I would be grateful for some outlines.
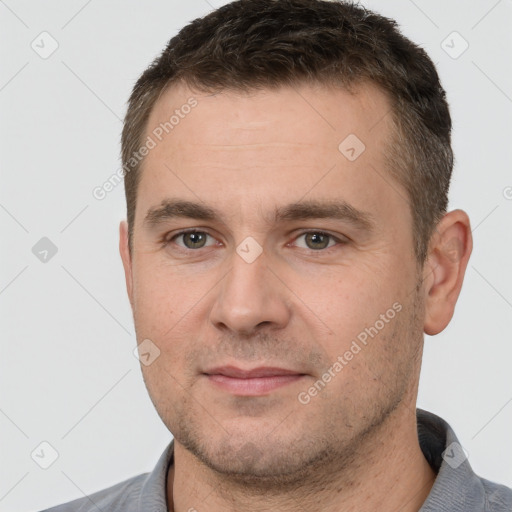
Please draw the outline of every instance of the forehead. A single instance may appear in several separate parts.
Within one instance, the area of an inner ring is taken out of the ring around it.
[[[152,109],[147,127],[147,133],[166,123],[174,116],[172,128],[163,136],[169,142],[178,145],[184,142],[226,146],[233,145],[233,137],[237,144],[262,142],[287,142],[298,145],[307,143],[322,144],[331,148],[348,129],[370,142],[367,132],[372,132],[372,142],[376,143],[379,135],[389,127],[390,118],[386,118],[391,109],[387,95],[378,87],[370,83],[362,83],[352,91],[320,85],[285,86],[275,89],[268,89],[246,92],[226,90],[211,94],[194,92],[181,82],[164,91]],[[283,129],[276,141],[273,131]],[[301,120],[297,124],[289,125],[290,120]],[[188,108],[193,98],[197,106]],[[381,128],[375,130],[378,123]]]
[[[147,125],[146,136],[154,140],[155,146],[144,159],[139,189],[137,211],[141,215],[169,195],[203,201],[231,211],[236,218],[252,202],[261,211],[267,207],[274,209],[284,196],[313,199],[333,199],[340,196],[352,196],[356,202],[377,198],[376,186],[382,190],[383,182],[379,175],[385,172],[385,148],[391,133],[391,108],[387,96],[375,86],[363,84],[352,93],[345,90],[312,85],[246,92],[224,90],[215,94],[198,93],[181,84],[172,87],[163,93],[153,108]]]

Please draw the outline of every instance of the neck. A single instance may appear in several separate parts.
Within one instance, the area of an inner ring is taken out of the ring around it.
[[[382,511],[418,512],[428,495],[436,476],[424,457],[418,442],[415,407],[403,402],[379,428],[360,445],[351,465],[342,467],[324,467],[320,476],[317,468],[309,481],[307,478],[301,488],[292,492],[272,493],[252,492],[203,465],[189,452],[175,440],[174,463],[168,471],[167,490],[170,512],[217,511],[229,512],[243,510],[250,512],[268,510],[287,512],[308,510],[325,512]]]

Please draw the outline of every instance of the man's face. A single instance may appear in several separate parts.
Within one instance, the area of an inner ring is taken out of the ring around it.
[[[245,477],[297,475],[304,466],[346,457],[402,402],[414,409],[422,341],[423,303],[413,246],[412,219],[405,190],[389,175],[384,162],[385,146],[391,135],[390,102],[374,86],[359,87],[357,93],[308,86],[242,94],[226,91],[215,95],[195,94],[181,85],[164,93],[151,113],[146,136],[178,110],[183,114],[170,131],[146,156],[137,195],[132,258],[124,250],[124,261],[138,342],[149,339],[161,352],[151,364],[142,366],[144,378],[156,410],[177,441],[213,470]],[[285,368],[301,376],[285,378],[257,382],[211,376],[226,365],[245,370],[264,367]],[[163,214],[164,201],[188,201],[216,212],[212,219]],[[301,209],[304,204],[338,205],[337,214],[324,217],[321,212]],[[198,106],[181,109],[193,95]],[[198,233],[174,236],[192,227]],[[126,231],[121,230],[121,245],[126,247]]]

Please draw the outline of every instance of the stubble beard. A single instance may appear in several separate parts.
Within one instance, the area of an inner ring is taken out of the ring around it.
[[[182,401],[162,412],[161,417],[178,442],[215,475],[219,492],[224,488],[229,490],[230,496],[237,487],[240,492],[271,495],[278,495],[299,490],[304,491],[306,483],[313,488],[323,488],[331,482],[340,481],[340,475],[349,475],[366,462],[365,452],[381,436],[399,408],[412,406],[404,402],[404,397],[416,399],[423,338],[423,315],[424,305],[418,282],[413,298],[404,308],[389,334],[382,340],[394,347],[409,346],[409,350],[388,373],[379,376],[387,381],[380,384],[385,391],[375,400],[362,399],[363,411],[356,409],[361,406],[341,397],[339,402],[332,404],[329,409],[320,411],[322,419],[321,428],[307,428],[306,420],[302,421],[302,433],[289,428],[298,425],[293,419],[294,412],[271,432],[253,433],[244,439],[239,436],[232,436],[213,422],[213,431],[209,431],[194,412],[199,407],[190,395],[184,392]],[[295,436],[285,437],[287,432],[293,431]],[[300,406],[299,412],[306,410],[308,406]]]

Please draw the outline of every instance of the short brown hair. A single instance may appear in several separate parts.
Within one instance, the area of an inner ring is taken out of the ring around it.
[[[419,263],[423,264],[428,253],[428,244],[437,224],[446,211],[453,160],[451,145],[451,120],[448,105],[434,65],[426,52],[401,34],[395,21],[372,12],[350,2],[322,0],[237,0],[191,22],[182,29],[138,79],[131,94],[122,132],[122,151],[130,251],[132,243],[137,191],[142,166],[131,157],[143,144],[150,113],[158,98],[166,88],[179,81],[198,91],[211,93],[226,90],[258,90],[311,83],[330,84],[350,90],[359,83],[371,82],[385,92],[391,101],[394,133],[385,155],[389,172],[406,189],[413,219],[414,253]]]

